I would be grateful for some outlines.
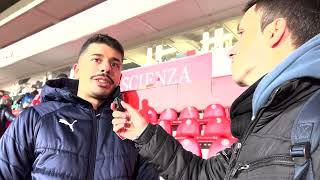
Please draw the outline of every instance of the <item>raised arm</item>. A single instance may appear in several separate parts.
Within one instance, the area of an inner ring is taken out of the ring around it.
[[[231,150],[228,149],[220,153],[215,157],[205,160],[195,155],[188,151],[184,150],[181,144],[171,136],[164,131],[160,126],[148,124],[146,120],[136,110],[126,103],[122,102],[122,106],[127,110],[124,112],[116,111],[113,104],[111,108],[114,110],[113,114],[114,120],[113,118],[114,131],[120,136],[134,141],[139,148],[140,149],[139,154],[157,168],[162,176],[167,179],[171,179],[184,180],[188,179],[197,180],[195,179],[203,180],[210,179],[217,180],[223,179],[226,173],[226,170],[229,163],[228,160],[231,155]]]

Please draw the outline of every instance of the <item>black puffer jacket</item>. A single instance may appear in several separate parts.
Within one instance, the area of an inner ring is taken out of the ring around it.
[[[13,121],[15,118],[16,117],[12,114],[11,109],[4,105],[0,105],[0,139],[1,137],[2,136],[6,129],[6,123],[9,121]]]
[[[43,100],[41,104],[23,111],[16,121],[7,129],[0,142],[0,180],[23,180],[27,179],[42,180],[105,180],[109,179],[118,180],[141,179],[146,180],[155,179],[159,179],[158,173],[139,155],[133,143],[129,141],[122,141],[112,130],[112,111],[109,106],[114,97],[110,97],[96,112],[92,107],[90,103],[85,101],[74,95],[77,91],[78,82],[74,80],[62,79],[53,81],[49,81],[42,91]]]
[[[290,81],[284,84],[274,91],[266,105],[263,107],[255,121],[251,121],[252,110],[251,105],[253,93],[256,87],[257,83],[252,86],[237,99],[231,107],[232,129],[232,134],[240,140],[233,145],[231,149],[227,149],[221,152],[215,157],[205,160],[183,149],[181,145],[175,139],[169,135],[159,126],[149,125],[145,131],[136,142],[141,148],[139,153],[157,166],[161,175],[170,180],[198,180],[234,179],[241,180],[274,180],[293,179],[294,171],[294,163],[290,155],[291,135],[291,129],[299,111],[310,96],[320,89],[320,80],[307,78]],[[312,154],[313,162],[313,170],[317,179],[320,179],[320,150],[319,148]],[[320,113],[314,112],[315,115]]]

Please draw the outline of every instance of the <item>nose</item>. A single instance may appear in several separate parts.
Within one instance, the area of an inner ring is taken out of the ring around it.
[[[100,71],[103,73],[108,73],[108,75],[111,71],[111,65],[108,63],[104,63],[106,64],[101,64]]]

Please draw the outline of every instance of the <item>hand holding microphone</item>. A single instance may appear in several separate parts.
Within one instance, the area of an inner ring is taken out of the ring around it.
[[[113,126],[113,131],[122,139],[127,139],[134,140],[138,138],[146,128],[148,125],[148,123],[142,116],[138,111],[128,104],[123,101],[119,99],[115,99],[115,101],[111,104],[111,108],[114,112],[112,114],[113,118],[112,122]]]

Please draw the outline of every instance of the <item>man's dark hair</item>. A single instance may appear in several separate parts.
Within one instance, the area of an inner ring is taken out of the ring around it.
[[[261,23],[261,30],[263,31],[266,27],[270,23],[277,18],[282,18],[286,19],[288,28],[292,35],[292,39],[295,46],[298,47],[300,46],[313,37],[320,33],[320,0],[250,0],[244,9],[244,13],[245,12],[256,4],[255,10],[261,10],[262,14]]]
[[[96,34],[87,39],[87,40],[82,46],[80,50],[79,56],[87,49],[90,44],[95,43],[104,44],[116,50],[122,55],[122,60],[124,57],[124,51],[123,47],[120,42],[112,37],[107,35],[108,34]]]
[[[59,73],[61,74],[57,75],[56,79],[57,77],[57,79],[64,78],[68,78],[68,75],[64,73]]]

